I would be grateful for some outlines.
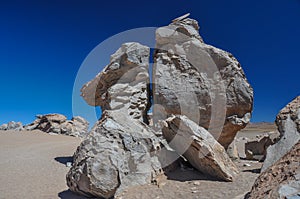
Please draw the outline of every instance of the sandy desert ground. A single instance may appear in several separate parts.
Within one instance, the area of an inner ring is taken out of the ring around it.
[[[34,131],[30,132],[26,131],[21,132],[5,131],[0,131],[0,199],[53,199],[57,198],[64,199],[83,199],[84,197],[78,196],[69,191],[66,185],[65,176],[68,171],[66,166],[66,162],[71,160],[71,157],[80,142],[79,138],[61,135],[51,135],[38,131]],[[162,181],[159,187],[155,185],[148,185],[130,189],[122,195],[122,199],[131,199],[176,198],[195,199],[199,198],[203,199],[208,198],[212,199],[217,198],[231,199],[236,198],[242,198],[244,194],[250,190],[255,179],[258,175],[261,163],[242,160],[236,163],[240,169],[240,174],[235,178],[234,182],[224,182],[216,181],[207,177],[196,171],[188,169],[179,169],[168,176],[168,179]],[[274,126],[264,125],[251,128],[251,124],[248,128],[241,132],[240,136],[254,136],[262,132],[275,130]],[[252,166],[244,166],[246,162]]]

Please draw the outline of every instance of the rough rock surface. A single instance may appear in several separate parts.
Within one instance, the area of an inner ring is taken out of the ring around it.
[[[300,139],[300,96],[296,98],[280,111],[276,118],[276,122],[278,129],[280,133],[280,138],[278,142],[267,149],[267,155],[264,163],[262,169],[262,171],[264,171],[288,152]]]
[[[0,130],[9,130],[20,131],[24,129],[22,123],[20,122],[16,122],[12,121],[6,124],[2,124],[0,127]]]
[[[300,141],[295,144],[293,148],[285,155],[281,158],[274,164],[268,168],[262,173],[260,175],[255,182],[250,193],[248,194],[246,198],[251,199],[278,198],[278,199],[285,198],[295,198],[295,199],[300,197]]]
[[[161,165],[155,153],[161,147],[159,141],[150,128],[140,121],[132,119],[119,110],[117,111],[105,111],[102,119],[97,122],[87,137],[78,148],[74,156],[74,162],[73,166],[67,175],[67,184],[72,191],[88,196],[108,198],[114,196],[116,192],[120,193],[125,189],[137,185],[142,185],[152,183],[160,172]]]
[[[95,78],[82,87],[81,95],[90,106],[101,106],[102,110],[121,110],[128,113],[128,115],[134,119],[139,119],[146,122],[146,114],[149,107],[149,76],[148,70],[149,64],[150,48],[137,43],[124,43],[121,48],[116,51],[116,53],[111,56],[110,64],[105,67]]]
[[[162,130],[164,136],[169,143],[171,147],[175,149],[177,153],[182,154],[190,163],[193,166],[201,172],[212,176],[218,179],[228,181],[232,181],[234,176],[238,173],[238,169],[228,156],[223,146],[219,144],[209,132],[184,116],[173,116],[167,119],[164,123]]]
[[[154,60],[153,78],[154,106],[153,114],[154,116],[154,123],[167,118],[172,114],[181,115],[185,115],[195,122],[209,131],[226,149],[233,140],[236,134],[240,129],[244,128],[249,121],[251,116],[253,99],[253,90],[247,80],[239,62],[229,53],[204,43],[198,31],[199,27],[197,21],[187,18],[175,21],[168,26],[157,29],[156,34],[156,50]]]
[[[67,176],[67,183],[71,190],[83,195],[104,198],[108,198],[119,195],[123,191],[132,186],[148,184],[156,180],[161,173],[162,166],[158,156],[161,148],[164,145],[154,132],[145,123],[148,109],[150,105],[148,82],[149,83],[148,65],[150,52],[149,48],[137,43],[126,43],[112,56],[111,63],[91,81],[82,88],[82,96],[91,106],[101,106],[103,111],[101,119],[94,126],[87,137],[81,144],[74,155],[74,163]],[[168,158],[166,154],[160,158]]]
[[[62,134],[78,137],[85,137],[88,131],[89,123],[83,118],[79,116],[76,116],[69,120],[63,115],[59,114],[47,114],[45,115],[37,115],[36,118],[37,118],[34,122],[30,124],[25,126],[25,130],[33,130],[38,129],[42,131],[47,133]]]
[[[271,145],[275,143],[277,137],[271,136],[277,134],[274,132],[269,132],[271,133],[266,133],[261,135],[255,136],[257,137],[253,140],[249,141],[245,143],[245,149],[246,159],[249,160],[253,160],[264,161],[266,156],[267,150],[267,148]]]

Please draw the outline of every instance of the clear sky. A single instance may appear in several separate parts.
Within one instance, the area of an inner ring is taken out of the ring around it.
[[[205,42],[233,53],[242,65],[248,79],[254,89],[255,96],[254,103],[253,122],[274,121],[276,114],[281,108],[295,97],[300,94],[300,60],[300,0],[257,0],[253,1],[231,0],[154,0],[148,1],[126,0],[118,1],[82,0],[54,0],[32,1],[0,0],[0,68],[0,87],[1,91],[0,104],[0,124],[13,120],[25,123],[31,122],[36,114],[61,113],[72,118],[72,91],[77,72],[85,58],[93,48],[106,39],[118,33],[134,28],[163,26],[169,24],[171,20],[190,11],[191,17],[199,21],[201,35]],[[103,68],[99,65],[99,71]],[[108,63],[104,61],[103,66]]]

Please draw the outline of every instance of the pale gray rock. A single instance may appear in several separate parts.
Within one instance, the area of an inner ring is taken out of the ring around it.
[[[276,124],[280,133],[280,138],[278,142],[273,145],[270,146],[267,150],[267,155],[262,168],[262,171],[265,171],[266,169],[277,161],[289,151],[300,139],[300,96],[296,98],[280,111],[276,118]]]
[[[89,123],[83,118],[79,116],[76,116],[69,120],[63,115],[59,114],[47,114],[45,115],[37,115],[35,121],[25,126],[25,130],[31,131],[32,130],[38,129],[44,132],[51,134],[61,134],[73,136],[78,137],[85,137],[88,131],[89,125]]]
[[[165,140],[143,122],[147,122],[147,112],[150,106],[150,102],[148,65],[150,52],[149,48],[136,43],[126,43],[112,56],[110,64],[91,81],[82,87],[82,95],[88,104],[94,106],[101,106],[103,111],[101,119],[96,123],[86,138],[78,148],[74,155],[74,162],[72,167],[67,175],[67,183],[70,189],[75,192],[86,196],[104,198],[108,198],[117,196],[127,189],[133,186],[149,184],[158,181],[157,179],[162,173],[162,168],[168,165],[169,161],[174,161],[179,157],[173,157],[174,153],[169,149]]]
[[[228,181],[232,181],[234,176],[238,173],[238,169],[228,156],[223,146],[219,144],[209,132],[203,128],[199,126],[194,122],[190,120],[185,116],[177,115],[179,116],[173,116],[167,119],[164,123],[162,130],[164,136],[169,143],[170,146],[175,149],[177,153],[182,154],[190,163],[194,167],[201,172],[222,180]]]
[[[167,118],[172,114],[185,115],[192,120],[209,131],[226,149],[233,140],[237,132],[246,126],[250,120],[252,110],[253,98],[253,91],[245,76],[244,72],[239,62],[229,53],[204,43],[199,33],[199,27],[197,21],[187,18],[176,20],[168,26],[164,27],[158,28],[156,32],[156,51],[154,56],[153,83],[154,102],[153,117],[154,123]]]
[[[102,110],[121,110],[128,113],[129,116],[134,119],[138,119],[141,121],[147,122],[147,111],[150,107],[149,98],[149,75],[148,70],[149,64],[150,48],[137,43],[125,43],[111,57],[110,64],[105,67],[95,78],[83,86],[81,90],[82,96],[87,103],[92,106],[101,106]]]
[[[228,146],[227,150],[226,150],[229,157],[233,160],[239,160],[240,158],[239,156],[237,144],[236,145],[237,140],[235,138],[232,143]]]
[[[109,198],[119,194],[126,189],[133,186],[149,184],[154,181],[161,173],[161,165],[156,154],[162,145],[153,131],[143,123],[138,120],[132,119],[125,114],[120,110],[104,111],[102,119],[98,121],[92,129],[87,137],[78,148],[74,156],[74,161],[73,166],[67,174],[67,183],[70,189],[75,192],[83,195],[92,197]]]
[[[21,122],[17,122],[11,121],[10,122],[6,124],[2,124],[0,127],[0,130],[6,130],[4,131],[9,130],[16,131],[20,131],[24,130],[23,125]]]
[[[0,130],[4,131],[7,130],[7,126],[9,126],[7,124],[3,124],[0,126]]]

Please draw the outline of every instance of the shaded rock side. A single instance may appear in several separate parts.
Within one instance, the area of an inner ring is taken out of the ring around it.
[[[153,113],[154,123],[167,118],[172,114],[181,115],[185,115],[192,120],[209,131],[226,149],[233,140],[237,132],[246,126],[250,119],[252,110],[253,98],[253,91],[245,76],[244,72],[239,62],[229,53],[204,43],[199,33],[199,27],[197,21],[187,18],[176,20],[168,26],[164,27],[158,28],[156,32],[156,51],[154,57],[153,78],[154,106]]]
[[[169,143],[171,147],[175,149],[177,153],[182,154],[190,163],[190,164],[201,172],[222,180],[228,181],[232,181],[234,176],[238,173],[238,169],[228,156],[223,146],[219,144],[209,132],[203,128],[199,126],[194,122],[190,120],[185,116],[172,116],[165,121],[162,130],[164,136]]]
[[[262,171],[264,171],[288,152],[300,139],[300,133],[299,129],[300,123],[300,96],[296,98],[280,111],[276,118],[276,124],[278,128],[280,134],[280,138],[278,142],[273,145],[270,146],[267,150],[267,155],[264,164],[263,163]]]
[[[150,106],[149,99],[149,75],[148,71],[150,51],[149,47],[144,46],[138,43],[124,43],[111,57],[110,63],[92,80],[83,86],[81,90],[82,96],[87,103],[92,106],[101,106],[102,111],[109,110],[121,110],[127,113],[132,118],[147,122],[146,113]]]
[[[78,137],[85,137],[88,131],[89,125],[89,123],[83,118],[79,116],[76,116],[69,120],[63,115],[59,114],[48,114],[44,115],[37,115],[36,118],[37,118],[34,122],[30,124],[25,126],[25,130],[33,130],[37,129],[47,133],[61,134],[73,136]]]
[[[300,198],[300,142],[298,141],[290,151],[276,162],[276,163],[269,167],[262,173],[260,175],[255,182],[250,193],[245,198],[252,199],[259,199],[270,198],[274,199],[289,198]]]
[[[161,166],[156,154],[161,146],[159,141],[150,128],[140,121],[132,119],[120,111],[105,111],[101,120],[96,123],[85,140],[80,145],[74,155],[74,163],[67,175],[67,183],[71,191],[87,196],[105,198],[109,198],[124,191],[127,188],[134,186],[148,184],[155,181],[156,177],[160,175],[160,171]]]

